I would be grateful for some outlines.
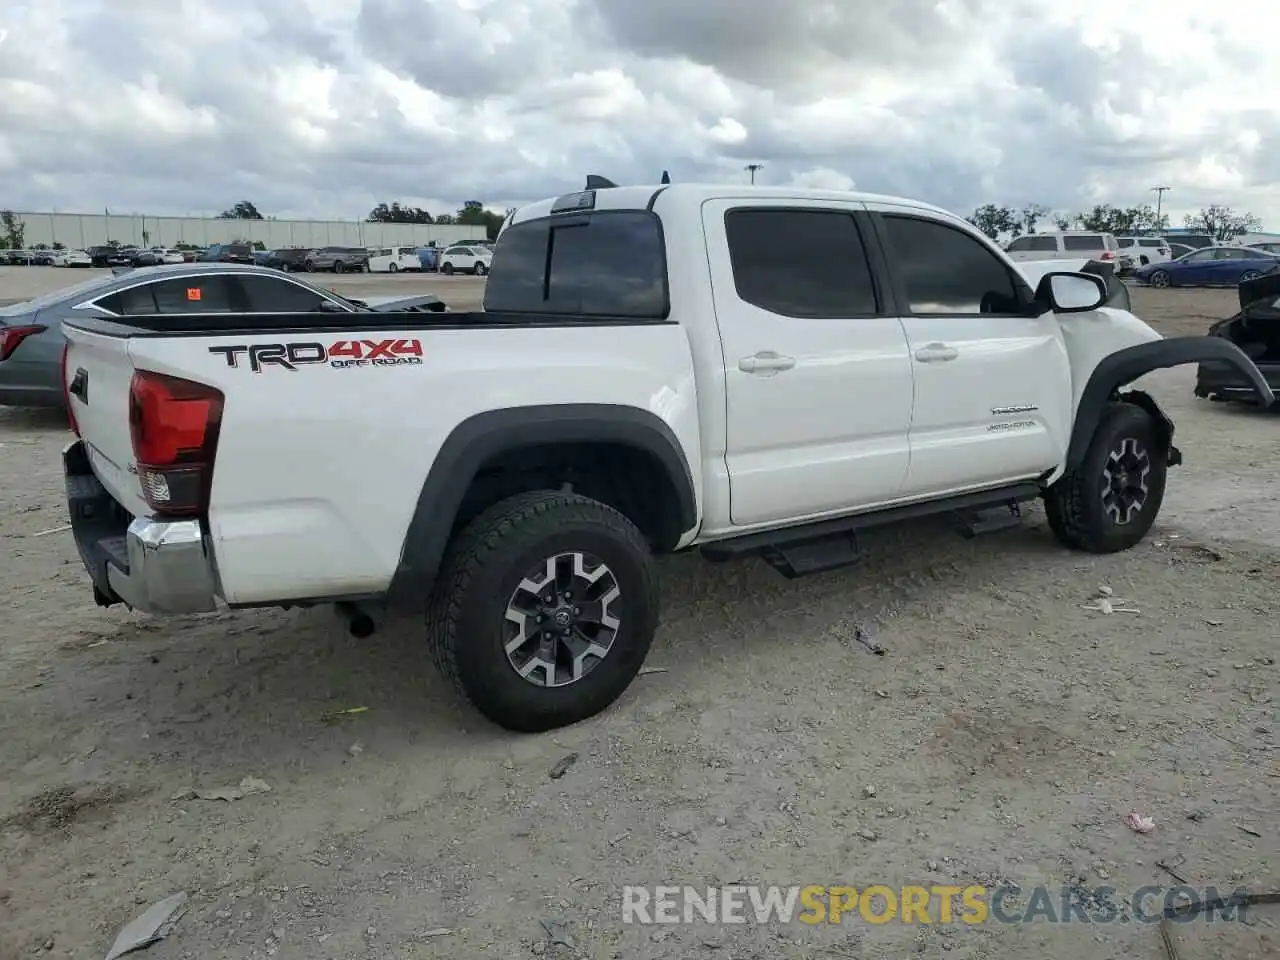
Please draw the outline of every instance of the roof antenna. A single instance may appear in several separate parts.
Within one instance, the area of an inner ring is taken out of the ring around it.
[[[592,174],[588,174],[586,180],[586,185],[585,189],[597,189],[616,188],[617,184],[600,175]]]
[[[671,181],[668,171],[664,170],[662,176],[661,180],[661,184],[665,185],[669,185]]]

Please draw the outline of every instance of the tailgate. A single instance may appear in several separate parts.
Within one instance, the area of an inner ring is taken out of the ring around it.
[[[113,498],[134,516],[146,516],[150,512],[143,498],[135,466],[129,419],[130,391],[134,369],[129,353],[129,339],[98,334],[68,325],[63,329],[69,344],[64,374],[68,388],[69,404],[79,433],[85,444],[94,473]]]

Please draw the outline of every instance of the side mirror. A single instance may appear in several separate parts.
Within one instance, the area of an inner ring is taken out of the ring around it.
[[[1069,272],[1052,272],[1044,275],[1038,285],[1035,300],[1056,313],[1077,313],[1093,311],[1104,305],[1108,297],[1108,289],[1104,279],[1093,274]]]

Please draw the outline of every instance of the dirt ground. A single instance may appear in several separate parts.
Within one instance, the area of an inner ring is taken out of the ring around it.
[[[654,927],[622,924],[623,884],[990,884],[1114,886],[1121,901],[1139,886],[1176,884],[1161,862],[1192,885],[1280,889],[1280,786],[1276,609],[1280,553],[1280,418],[1193,399],[1190,368],[1152,375],[1148,385],[1174,419],[1186,463],[1173,472],[1163,513],[1150,539],[1122,556],[1086,557],[1056,547],[1036,507],[1018,529],[968,541],[931,522],[869,536],[870,559],[860,567],[787,582],[759,561],[712,565],[688,555],[663,561],[665,621],[643,677],[602,717],[546,736],[509,736],[462,707],[429,667],[418,622],[391,622],[366,641],[348,637],[331,611],[250,611],[166,620],[95,607],[66,523],[58,452],[70,436],[57,417],[0,408],[0,884],[0,958],[103,958],[119,928],[157,899],[186,890],[190,908],[168,938],[141,954],[151,960],[501,958],[773,960],[916,956],[967,958],[1162,958],[1158,933],[1148,924],[915,925],[870,923]],[[1243,923],[1191,923],[1174,929],[1182,958],[1273,956],[1280,947],[1280,908],[1257,907]],[[1134,291],[1134,309],[1168,334],[1198,333],[1233,310],[1231,291]],[[343,291],[438,289],[460,309],[479,298],[475,280],[337,278]],[[192,794],[261,778],[271,790],[226,802]],[[1084,608],[1102,584],[1140,613],[1104,615]],[[1155,818],[1154,832],[1139,835],[1124,823],[1131,811]],[[888,649],[878,658],[853,639],[861,625]],[[573,946],[553,943],[540,921],[566,923]],[[0,277],[0,298],[27,295],[11,277]],[[567,754],[578,759],[560,779],[548,773]]]

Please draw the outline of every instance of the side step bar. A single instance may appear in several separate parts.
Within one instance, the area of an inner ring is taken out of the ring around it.
[[[857,537],[857,531],[926,517],[952,515],[964,536],[971,537],[1019,526],[1021,519],[1020,503],[1040,498],[1042,491],[1040,484],[1031,481],[1011,486],[918,503],[791,527],[748,534],[706,544],[699,551],[710,561],[723,561],[758,554],[779,572],[790,578],[851,565],[862,559]]]

